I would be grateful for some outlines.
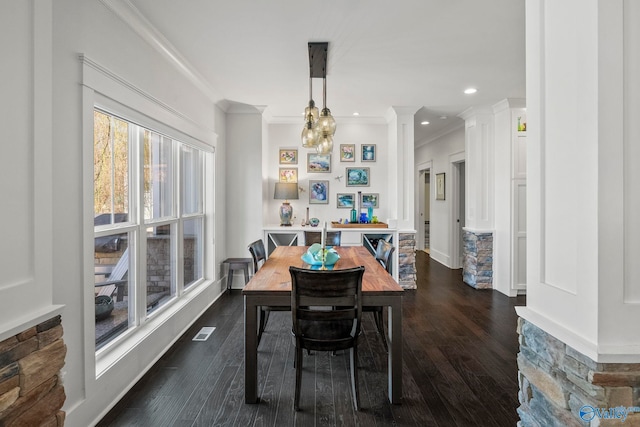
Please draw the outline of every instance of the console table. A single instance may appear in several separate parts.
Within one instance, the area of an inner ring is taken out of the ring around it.
[[[327,231],[341,231],[341,246],[363,246],[368,249],[370,253],[375,254],[375,248],[373,245],[378,239],[382,238],[396,246],[396,250],[393,255],[391,274],[393,278],[397,281],[399,280],[398,271],[398,247],[399,237],[397,228],[386,228],[368,227],[365,223],[362,226],[350,228],[340,228],[328,227]],[[267,258],[278,246],[305,246],[304,231],[322,231],[322,227],[300,226],[283,226],[275,225],[263,227],[265,247],[267,254]]]

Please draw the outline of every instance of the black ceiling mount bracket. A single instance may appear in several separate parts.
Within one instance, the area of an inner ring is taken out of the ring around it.
[[[327,53],[328,51],[328,42],[308,42],[309,55],[310,75],[311,78],[326,78]]]

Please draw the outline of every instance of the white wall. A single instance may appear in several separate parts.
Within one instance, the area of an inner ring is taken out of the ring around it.
[[[450,162],[450,155],[465,151],[465,128],[459,128],[433,141],[421,146],[415,150],[415,163],[419,164],[432,161],[431,175],[430,208],[430,256],[434,259],[448,267],[452,266],[451,232],[452,228],[451,207],[452,198],[448,196],[443,200],[435,200],[435,174],[445,172],[445,195],[451,195],[451,186],[452,166]]]
[[[0,14],[0,29],[3,42],[0,47],[2,57],[0,89],[4,101],[0,107],[0,120],[3,130],[2,154],[0,158],[0,168],[3,177],[0,181],[0,197],[3,206],[0,210],[0,219],[4,225],[0,252],[0,341],[42,321],[59,314],[62,308],[53,306],[52,271],[54,267],[50,255],[53,247],[52,214],[52,170],[51,157],[54,145],[51,140],[52,122],[52,51],[51,40],[52,1],[26,1],[22,2],[3,2]]]
[[[380,208],[374,210],[380,221],[386,221],[390,213],[390,201],[387,183],[388,159],[386,155],[387,139],[387,125],[355,120],[338,120],[331,163],[331,173],[307,173],[307,154],[314,152],[300,146],[300,135],[303,124],[269,124],[267,160],[268,188],[266,195],[266,216],[265,225],[278,225],[280,221],[278,211],[283,201],[273,199],[274,190],[280,167],[298,167],[298,184],[305,192],[299,192],[299,200],[290,200],[297,226],[306,215],[306,207],[310,207],[310,218],[316,217],[323,223],[349,218],[350,209],[337,209],[336,193],[353,193],[357,195],[358,190],[364,193],[379,193]],[[329,204],[309,204],[309,180],[310,180],[329,180]],[[346,187],[346,167],[370,167],[370,185],[366,187]],[[279,165],[279,148],[298,148],[298,165]],[[339,162],[339,144],[356,144],[356,162]],[[376,144],[377,152],[376,162],[361,162],[361,144]],[[342,175],[340,181],[335,178]]]
[[[251,106],[234,105],[227,113],[227,138],[225,162],[226,172],[226,194],[227,198],[224,206],[227,220],[225,227],[227,257],[250,257],[247,246],[255,240],[262,238],[262,226],[263,174],[262,166],[263,150],[263,125],[262,112],[256,108]]]
[[[7,139],[13,142],[4,146],[5,153],[0,160],[3,172],[13,178],[0,184],[0,197],[8,204],[1,212],[3,223],[12,225],[3,234],[4,248],[11,248],[14,255],[1,253],[3,277],[0,287],[0,334],[4,337],[20,323],[27,326],[57,312],[56,304],[65,306],[62,315],[67,355],[63,372],[66,395],[67,427],[91,425],[107,411],[181,333],[219,294],[220,286],[203,286],[182,306],[176,304],[174,316],[161,322],[144,338],[139,335],[133,351],[103,360],[110,367],[97,379],[92,323],[94,306],[89,306],[93,289],[86,284],[87,267],[84,263],[92,241],[92,217],[82,213],[92,211],[92,198],[87,196],[87,183],[83,181],[83,156],[93,147],[83,123],[83,99],[84,93],[82,67],[77,55],[84,54],[130,84],[128,89],[112,77],[109,93],[115,101],[144,93],[154,97],[152,104],[169,106],[161,113],[175,118],[181,131],[198,130],[200,140],[211,145],[216,143],[214,129],[224,136],[223,115],[208,98],[106,7],[106,2],[95,0],[34,0],[22,2],[2,2],[0,17],[3,39],[13,42],[3,44],[2,90],[11,100],[1,114]],[[215,225],[216,243],[225,242],[223,200],[209,201],[219,213],[207,218]],[[217,265],[225,253],[206,247],[210,265]],[[224,188],[224,174],[209,178],[218,189]],[[216,168],[225,160],[215,154]],[[209,267],[206,272],[210,276],[218,273]]]

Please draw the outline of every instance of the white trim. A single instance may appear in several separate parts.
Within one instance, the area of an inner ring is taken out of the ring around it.
[[[433,259],[450,269],[452,269],[451,262],[451,257],[444,253],[440,251],[430,248],[429,254],[431,259]]]
[[[160,31],[156,29],[150,21],[128,0],[99,0],[103,4],[115,14],[120,20],[126,24],[146,42],[155,49],[172,65],[178,70],[210,99],[214,104],[219,102],[224,98],[208,82],[197,70],[169,41]]]
[[[452,125],[451,125],[432,135],[428,138],[420,141],[417,141],[414,148],[416,149],[428,144],[441,138],[465,126],[465,121],[461,121]]]
[[[515,307],[518,316],[528,321],[552,336],[598,363],[640,363],[640,345],[599,345],[568,329],[550,319],[543,314],[536,311],[526,306]]]
[[[460,175],[459,164],[466,161],[465,151],[461,151],[449,155],[449,171],[450,177],[448,190],[452,201],[449,203],[450,229],[449,237],[450,257],[451,268],[456,269],[462,268],[463,262],[460,258],[460,243],[462,236],[460,231],[459,220],[460,201],[461,197],[460,192]]]
[[[495,230],[493,229],[481,229],[469,227],[463,227],[463,231],[467,231],[476,234],[491,234],[495,233]]]
[[[171,136],[202,149],[211,150],[215,148],[217,134],[211,129],[206,128],[187,115],[179,111],[93,60],[81,53],[78,57],[82,64],[83,76],[83,86],[93,89],[96,93],[94,103],[101,108],[119,115],[126,114],[128,119],[149,128]]]
[[[0,330],[0,343],[6,339],[16,335],[47,320],[51,319],[59,315],[61,315],[64,310],[65,305],[51,305],[38,310],[28,312],[23,316],[10,322],[3,322],[3,327],[1,332]]]

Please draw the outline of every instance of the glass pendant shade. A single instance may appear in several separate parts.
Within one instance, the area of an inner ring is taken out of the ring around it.
[[[323,108],[316,125],[319,131],[323,133],[326,133],[332,136],[335,134],[336,128],[336,124],[335,120],[331,114],[330,110],[327,108]]]
[[[319,136],[318,132],[311,115],[307,115],[307,120],[304,127],[301,135],[302,145],[305,148],[312,148],[316,146],[318,142]]]
[[[304,112],[306,120],[309,120],[309,116],[311,113],[312,118],[312,122],[314,123],[318,120],[319,116],[319,109],[315,106],[315,102],[311,99],[309,102],[309,105],[305,108],[305,112]]]
[[[320,154],[329,154],[332,152],[333,148],[333,136],[327,133],[323,133],[319,140],[317,145],[316,147],[316,151]]]

